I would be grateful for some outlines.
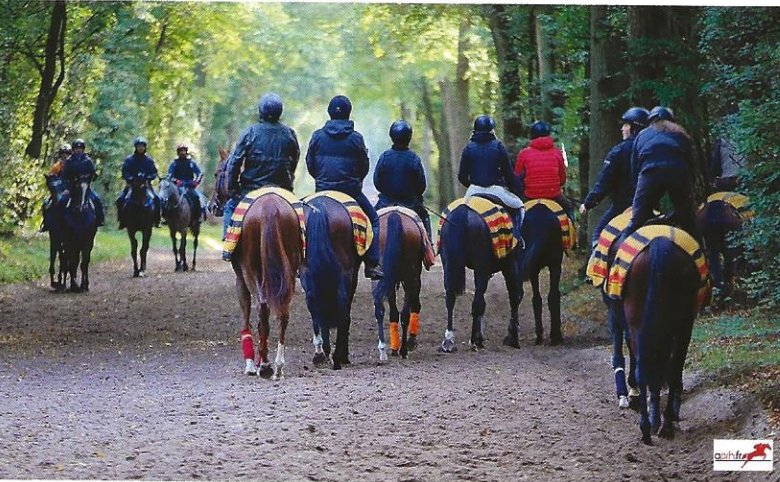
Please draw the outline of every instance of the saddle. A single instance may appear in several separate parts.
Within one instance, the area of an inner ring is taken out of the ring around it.
[[[743,220],[752,219],[755,215],[754,211],[750,208],[750,199],[746,196],[735,192],[727,191],[722,191],[711,194],[707,199],[699,208],[700,212],[708,203],[719,201],[723,202],[733,207],[738,213]]]
[[[594,286],[600,286],[608,276],[608,270],[609,262],[608,258],[611,247],[614,242],[625,229],[630,221],[632,213],[630,208],[621,214],[612,219],[602,231],[601,231],[598,242],[590,257],[586,270],[586,275]]]
[[[428,272],[435,263],[435,257],[436,255],[431,244],[424,226],[419,215],[411,209],[398,205],[392,205],[378,210],[379,217],[389,214],[393,212],[397,212],[413,220],[420,232],[422,240],[423,258],[423,263]]]
[[[451,212],[462,205],[466,206],[482,218],[489,230],[493,253],[496,259],[500,260],[506,257],[518,246],[519,242],[513,233],[513,222],[506,209],[500,204],[496,203],[481,194],[455,200],[443,211],[439,224],[439,234],[437,244],[437,252],[440,252],[441,232],[445,223]]]
[[[553,213],[558,218],[560,226],[563,246],[564,250],[572,250],[576,245],[577,237],[575,225],[562,206],[554,200],[540,198],[530,200],[525,203],[525,209],[526,213],[540,205],[545,207]]]
[[[360,207],[358,203],[350,196],[342,192],[329,190],[318,192],[304,198],[304,203],[322,197],[327,197],[341,204],[347,212],[350,217],[352,222],[354,242],[358,257],[362,257],[369,248],[373,239],[373,229],[365,213]]]

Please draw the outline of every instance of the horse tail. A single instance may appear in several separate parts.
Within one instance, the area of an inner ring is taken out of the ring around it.
[[[389,215],[386,230],[386,244],[382,259],[382,264],[384,276],[378,284],[375,294],[375,300],[380,302],[384,301],[400,282],[400,268],[403,240],[403,221],[400,214],[392,211]]]
[[[444,272],[444,281],[446,290],[456,295],[464,294],[466,281],[466,251],[468,219],[469,209],[460,207],[450,213],[442,228],[442,237],[441,241],[442,261]]]
[[[526,247],[524,252],[521,252],[520,274],[523,281],[528,281],[532,269],[539,268],[540,259],[545,251],[556,245],[560,245],[562,250],[562,243],[560,231],[560,225],[558,220],[554,213],[544,206],[536,206],[529,210],[526,214],[523,225],[528,227],[524,232]]]
[[[261,235],[260,252],[261,256],[262,282],[261,290],[272,311],[278,315],[289,309],[294,290],[294,275],[286,251],[280,228],[280,222],[275,222],[270,220],[282,220],[283,216],[278,206],[274,206],[263,224]]]
[[[321,203],[311,211],[306,222],[306,240],[307,252],[306,256],[308,284],[307,296],[313,311],[317,310],[318,314],[315,318],[322,321],[321,327],[327,329],[338,327],[339,323],[344,320],[348,312],[348,289],[347,285],[351,280],[352,273],[345,273],[334,252],[330,236],[330,225],[325,205]]]

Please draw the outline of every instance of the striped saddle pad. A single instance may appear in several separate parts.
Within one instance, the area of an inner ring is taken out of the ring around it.
[[[350,196],[341,192],[335,191],[320,191],[303,199],[308,202],[319,197],[326,197],[338,202],[346,209],[352,221],[354,240],[355,246],[358,256],[363,256],[370,246],[373,238],[373,232],[372,227],[365,213],[360,207],[358,203]]]
[[[755,214],[750,207],[750,202],[747,196],[734,192],[716,192],[707,197],[706,203],[717,201],[721,201],[730,205],[739,213],[740,217],[744,220],[753,218]],[[702,204],[700,207],[701,210],[705,204]]]
[[[558,203],[549,199],[534,199],[525,202],[525,210],[527,214],[533,208],[542,205],[551,211],[558,219],[560,224],[563,248],[569,251],[575,247],[577,238],[576,231],[574,224],[567,214],[563,207]]]
[[[226,261],[231,261],[233,253],[240,239],[245,215],[253,203],[262,196],[270,194],[275,194],[286,200],[296,212],[298,216],[300,229],[303,252],[303,256],[305,256],[305,227],[303,206],[299,199],[295,197],[293,193],[285,189],[277,187],[263,187],[248,193],[239,203],[234,211],[229,224],[223,244],[223,250],[222,259]]]
[[[472,210],[481,216],[489,229],[494,256],[498,259],[502,259],[512,252],[518,244],[518,240],[513,236],[513,223],[511,218],[505,208],[487,199],[477,196],[472,196],[467,199],[463,198],[454,201],[444,210],[439,223],[439,235],[437,245],[437,251],[440,251],[441,231],[450,213],[460,206],[465,205]]]
[[[700,275],[700,285],[697,300],[700,308],[707,304],[711,292],[707,266],[704,254],[697,241],[684,230],[666,225],[652,225],[642,227],[624,241],[620,246],[604,287],[606,294],[612,298],[617,299],[621,298],[623,286],[634,259],[656,238],[667,238],[687,253],[693,261]]]
[[[602,231],[599,237],[598,243],[590,257],[587,267],[587,275],[594,286],[600,286],[608,275],[608,253],[613,243],[627,226],[630,220],[632,212],[630,208],[628,210],[612,219]]]
[[[415,223],[420,231],[421,236],[423,240],[423,244],[422,248],[424,253],[423,260],[424,266],[428,271],[435,263],[435,254],[420,216],[414,210],[401,206],[388,206],[377,211],[380,217],[387,215],[393,212],[397,212],[412,219]]]

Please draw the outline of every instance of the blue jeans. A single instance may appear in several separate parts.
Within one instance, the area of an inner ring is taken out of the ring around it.
[[[233,213],[239,202],[236,198],[230,198],[226,203],[223,210],[223,241],[225,237],[233,214]]]

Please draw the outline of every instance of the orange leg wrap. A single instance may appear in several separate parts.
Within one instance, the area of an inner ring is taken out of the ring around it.
[[[241,343],[244,359],[249,359],[254,360],[254,347],[253,343],[252,334],[250,330],[243,330],[241,333]]]
[[[390,348],[393,350],[399,350],[401,345],[400,341],[399,324],[397,321],[390,321]]]
[[[410,316],[409,334],[412,335],[417,335],[419,330],[419,313],[411,313]]]

